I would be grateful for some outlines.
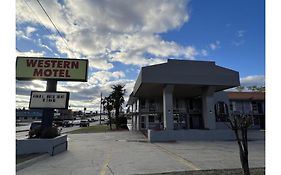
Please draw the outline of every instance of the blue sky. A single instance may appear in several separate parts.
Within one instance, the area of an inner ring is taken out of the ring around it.
[[[166,1],[162,0],[148,1],[133,1],[129,0],[105,1],[70,0],[66,1],[60,0],[40,1],[64,38],[60,36],[35,0],[16,0],[16,41],[17,55],[31,56],[75,58],[90,60],[88,83],[74,82],[59,82],[58,90],[71,91],[70,104],[75,109],[81,109],[85,106],[90,110],[98,110],[100,92],[106,95],[110,92],[112,84],[121,83],[126,84],[127,96],[131,92],[140,67],[164,62],[168,59],[199,60],[213,60],[218,65],[239,71],[242,85],[246,86],[255,85],[264,85],[265,77],[265,31],[264,0],[196,0],[186,1],[182,0]],[[17,81],[16,86],[17,107],[28,107],[30,90],[45,90],[45,82],[39,81]]]
[[[216,0],[212,1],[204,0],[196,0],[189,3],[190,21],[186,23],[178,30],[173,30],[173,31],[161,34],[161,35],[164,40],[175,41],[184,45],[192,45],[199,46],[202,48],[208,49],[210,41],[220,41],[220,48],[213,52],[210,52],[207,57],[201,58],[197,58],[203,60],[210,59],[215,60],[217,64],[238,70],[241,77],[253,75],[265,75],[265,35],[265,31],[264,0]]]

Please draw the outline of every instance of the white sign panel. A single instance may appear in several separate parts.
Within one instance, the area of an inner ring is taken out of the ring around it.
[[[62,109],[66,109],[68,108],[69,96],[69,92],[48,92],[32,91],[31,94],[29,107],[30,109],[39,108],[47,108]]]

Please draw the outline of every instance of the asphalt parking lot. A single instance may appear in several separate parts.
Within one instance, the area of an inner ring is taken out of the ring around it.
[[[235,141],[185,141],[165,143],[149,143],[145,142],[145,137],[140,133],[128,131],[114,132],[83,134],[69,134],[68,151],[64,152],[53,157],[48,157],[16,173],[20,175],[44,174],[48,175],[67,174],[98,174],[103,175],[118,174],[122,175],[131,174],[143,174],[179,171],[214,169],[239,168],[241,167],[240,163],[238,146]],[[253,140],[249,142],[249,159],[250,167],[265,167],[265,144],[264,140]]]

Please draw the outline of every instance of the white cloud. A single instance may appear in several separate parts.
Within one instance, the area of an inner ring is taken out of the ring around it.
[[[29,102],[30,98],[29,96],[23,95],[18,95],[17,93],[16,98],[16,108],[23,108],[23,107],[27,109],[28,107]]]
[[[31,35],[31,34],[37,30],[36,28],[29,26],[27,27],[26,28],[26,34],[29,38]]]
[[[66,7],[73,15],[72,17],[76,23],[82,24],[83,28],[87,27],[88,29],[89,25],[96,26],[97,31],[101,29],[106,31],[115,32],[124,32],[128,33],[139,32],[143,32],[154,33],[165,32],[172,29],[180,27],[182,24],[188,20],[188,15],[186,12],[186,1],[182,0],[167,1],[157,0],[152,1],[148,0],[140,1],[122,0],[110,1],[70,0],[66,2]]]
[[[220,41],[215,41],[214,43],[210,43],[209,46],[212,50],[216,50],[216,49],[220,48]]]
[[[124,72],[120,71],[111,72],[105,71],[101,71],[97,72],[93,73],[93,74],[88,81],[90,84],[94,84],[99,83],[104,84],[110,80],[113,79],[117,79],[124,78],[125,76]]]
[[[89,62],[89,67],[91,67],[101,70],[108,70],[112,68],[113,68],[113,64],[108,62],[106,59],[102,59],[88,58]]]
[[[243,44],[244,44],[245,40],[240,40],[236,41],[232,41],[232,44],[238,47],[239,46]]]
[[[207,56],[208,55],[208,51],[204,49],[201,50],[201,55],[203,56]]]
[[[45,26],[53,31],[55,31],[55,29],[52,24],[49,20],[40,6],[37,1],[27,1],[17,0],[16,3],[16,19],[17,23],[21,23],[30,22],[36,24],[41,24]],[[57,26],[58,28],[64,32],[70,32],[71,26],[68,21],[67,18],[67,10],[60,4],[55,0],[52,0],[48,1],[40,1],[40,2],[51,18]]]
[[[240,82],[241,86],[246,86],[244,87],[253,86],[265,86],[265,76],[263,75],[250,75],[252,76],[248,76],[241,78],[240,77]]]
[[[71,91],[71,102],[75,106],[90,105],[88,104],[92,99],[91,106],[97,106],[96,102],[99,97],[100,92],[107,94],[111,91],[111,86],[115,83],[125,83],[129,94],[134,84],[134,80],[128,80],[123,71],[108,71],[114,68],[114,63],[119,62],[128,65],[135,65],[137,67],[166,62],[166,58],[185,59],[194,59],[199,55],[207,56],[207,50],[199,50],[191,45],[184,46],[172,41],[166,41],[158,34],[172,30],[178,29],[186,23],[189,19],[189,14],[187,13],[188,1],[184,0],[175,0],[171,1],[165,0],[149,0],[137,1],[127,0],[105,1],[79,0],[57,1],[58,0],[44,1],[40,1],[43,6],[64,37],[63,39],[58,35],[53,26],[37,2],[38,1],[27,1],[17,0],[16,5],[16,17],[17,25],[29,26],[25,30],[20,27],[17,31],[17,37],[22,37],[28,39],[33,36],[42,37],[42,40],[36,40],[36,44],[42,48],[47,49],[57,57],[63,54],[70,58],[84,58],[89,60],[89,64],[90,70],[99,70],[94,73],[90,72],[89,81],[85,83],[79,82],[66,82],[58,83],[58,90]],[[17,90],[25,93],[36,85],[36,81],[19,89]],[[27,56],[44,56],[45,52],[32,52],[18,53]],[[38,32],[43,29],[48,35],[42,35]],[[215,42],[215,49],[219,48],[219,43]],[[48,41],[52,46],[43,41],[46,37]],[[44,25],[49,30],[52,34],[46,31]],[[54,53],[56,50],[61,54]]]
[[[44,51],[40,52],[36,52],[32,50],[31,50],[27,52],[21,52],[17,50],[16,53],[17,56],[23,56],[38,57],[43,57],[45,53]]]
[[[48,13],[53,21],[64,35],[69,47],[67,47],[65,41],[56,35],[50,35],[48,38],[54,41],[59,52],[73,58],[85,57],[94,58],[90,65],[95,68],[103,70],[112,69],[112,64],[108,61],[118,61],[127,64],[131,64],[143,66],[152,63],[156,63],[163,62],[162,58],[177,57],[181,59],[194,59],[198,53],[194,46],[181,46],[174,42],[168,42],[161,39],[157,34],[181,27],[189,18],[187,11],[187,1],[183,0],[166,1],[160,0],[148,1],[150,0],[140,1],[123,0],[113,1],[106,1],[74,0],[76,1],[69,0],[62,4],[57,1],[40,2]],[[16,7],[16,17],[18,23],[23,23],[27,22],[44,24],[48,28],[54,31],[54,28],[37,2],[33,1],[24,2],[18,0]],[[48,46],[42,44],[39,46],[51,50]],[[29,28],[30,33],[34,31],[34,28]],[[117,52],[116,58],[110,57]],[[147,53],[152,56],[146,57]],[[129,57],[123,58],[124,55]]]
[[[236,39],[232,41],[232,44],[238,47],[239,46],[245,43],[245,38],[244,40],[245,32],[247,31],[243,30],[238,30],[235,35],[236,35]]]
[[[247,31],[242,30],[238,30],[236,34],[236,36],[240,38],[243,37],[244,37],[244,33]]]

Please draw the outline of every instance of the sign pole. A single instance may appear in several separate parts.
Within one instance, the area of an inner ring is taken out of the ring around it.
[[[53,119],[54,115],[54,109],[43,109],[42,123],[42,127],[43,129],[47,128],[51,128],[52,126]],[[47,80],[47,83],[46,92],[56,92],[57,88],[57,80]]]

